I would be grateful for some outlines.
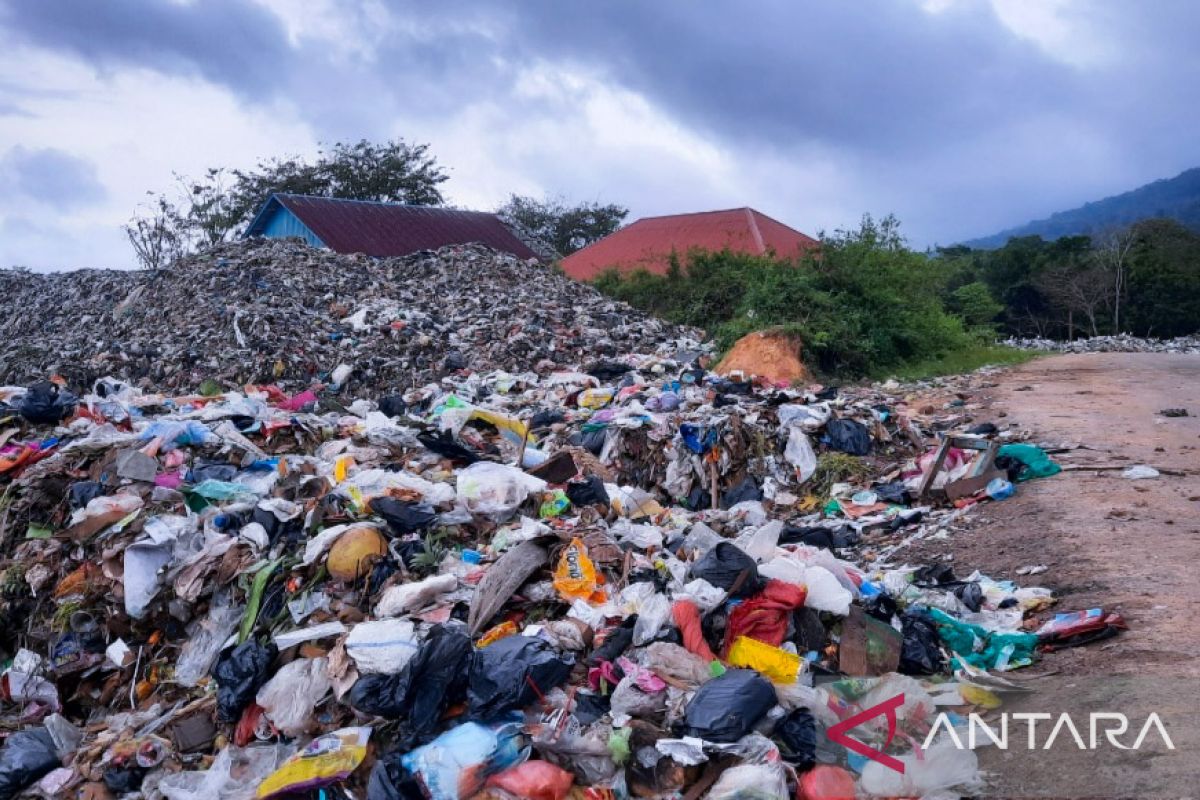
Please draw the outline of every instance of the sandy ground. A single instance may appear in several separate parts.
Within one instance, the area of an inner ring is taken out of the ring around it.
[[[1200,542],[1200,356],[1167,354],[1091,354],[1047,357],[1010,371],[970,400],[978,418],[1031,431],[1038,442],[1073,442],[1085,446],[1055,457],[1068,469],[1056,477],[1021,484],[1016,498],[982,507],[970,518],[969,527],[942,541],[927,541],[903,554],[913,564],[949,558],[962,576],[977,568],[995,578],[1048,586],[1059,596],[1057,612],[1099,607],[1120,611],[1130,628],[1116,639],[1049,654],[1036,666],[1007,674],[1035,692],[1007,697],[1006,709],[1051,713],[1054,719],[1037,730],[1038,751],[1027,749],[1028,722],[1012,730],[1008,751],[981,750],[981,763],[991,774],[988,796],[1071,797],[1200,797]],[[1130,746],[1150,712],[1159,713],[1176,748],[1170,751],[1155,732],[1135,751],[1106,746],[1102,727],[1097,749],[1090,749],[1089,715],[1094,712],[1126,713],[1133,733],[1118,740]],[[1188,474],[1135,481],[1123,478],[1120,470],[1090,470],[1077,467],[1147,464]],[[1065,728],[1049,750],[1039,749],[1062,712],[1069,712],[1089,749],[1080,750]],[[1045,564],[1049,570],[1035,577],[1018,577],[1017,568]],[[1187,408],[1192,416],[1166,419],[1157,412],[1172,407]]]

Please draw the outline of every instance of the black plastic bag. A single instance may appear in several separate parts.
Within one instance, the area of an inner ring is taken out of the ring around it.
[[[554,424],[564,422],[566,418],[564,413],[558,409],[543,409],[536,412],[529,421],[529,426],[530,430],[536,430],[548,428]]]
[[[972,612],[979,612],[984,600],[983,592],[978,582],[969,582],[954,588],[954,593],[964,605]]]
[[[730,591],[734,597],[745,598],[760,593],[765,586],[765,582],[760,578],[755,560],[730,542],[722,541],[712,548],[698,561],[693,564],[690,572],[691,578],[701,578],[716,587]],[[740,585],[733,589],[743,574]]]
[[[784,760],[802,770],[816,762],[817,738],[816,722],[809,711],[804,708],[795,708],[774,730],[774,738],[779,742],[781,755]]]
[[[603,450],[607,439],[607,428],[599,428],[594,430],[584,431],[578,434],[578,441],[575,441],[576,437],[571,437],[572,443],[581,446],[594,455],[598,457]]]
[[[686,708],[684,722],[684,735],[719,743],[731,743],[746,735],[753,727],[776,703],[776,694],[772,684],[752,669],[733,669],[704,684],[698,689]]]
[[[465,357],[460,351],[450,351],[445,357],[443,361],[443,369],[447,371],[459,371],[467,368],[467,362]]]
[[[200,461],[192,466],[187,477],[188,482],[196,484],[209,480],[227,482],[232,481],[239,471],[238,467],[227,462],[217,461]]]
[[[597,504],[605,506],[609,506],[610,500],[605,488],[603,480],[596,476],[589,476],[581,481],[571,481],[566,484],[566,493],[573,506],[580,508]]]
[[[761,500],[763,496],[762,491],[752,477],[747,476],[735,486],[723,493],[720,500],[722,508],[728,510],[738,503],[748,501]]]
[[[399,535],[405,535],[421,531],[431,526],[437,517],[437,513],[429,504],[404,501],[384,496],[373,498],[370,502],[370,510],[385,520],[392,531]]]
[[[407,404],[400,395],[389,395],[380,399],[378,403],[379,411],[392,418],[402,416],[407,410]]]
[[[103,772],[103,781],[108,790],[118,796],[137,791],[141,786],[147,770],[136,767],[114,767],[110,766]]]
[[[864,612],[875,619],[890,625],[892,620],[900,611],[895,599],[885,592],[881,592],[863,600],[862,605]]]
[[[684,505],[690,510],[695,511],[704,510],[711,507],[711,495],[709,491],[703,487],[698,485],[693,487],[684,501]]]
[[[998,432],[998,428],[994,423],[985,422],[976,425],[966,431],[968,434],[988,436],[996,434]]]
[[[856,456],[864,456],[869,454],[871,449],[871,441],[868,429],[858,421],[847,419],[833,419],[826,424],[825,433],[831,449]]]
[[[934,564],[920,567],[913,574],[912,582],[919,586],[935,586],[958,582],[951,566],[945,564]]]
[[[0,752],[0,800],[9,800],[53,770],[62,765],[50,733],[44,727],[16,732],[9,736]]]
[[[815,609],[800,607],[793,612],[792,622],[794,631],[793,639],[800,653],[821,652],[827,644],[828,636],[819,614]]]
[[[30,423],[39,424],[54,424],[60,422],[73,412],[78,401],[75,395],[52,382],[44,381],[30,386],[17,408],[22,417]]]
[[[407,751],[401,747],[379,757],[375,763],[369,778],[367,792],[367,800],[426,800],[426,796],[418,779],[403,768],[400,759]]]
[[[611,711],[611,694],[605,695],[586,693],[577,693],[575,697],[575,705],[571,712],[581,725],[588,726]]]
[[[597,361],[585,367],[584,372],[596,378],[603,383],[609,383],[631,371],[632,367],[623,363],[607,361]]]
[[[632,645],[633,630],[638,618],[638,614],[633,614],[622,621],[621,625],[609,631],[601,644],[594,649],[588,660],[589,665],[597,665],[602,662],[614,662]]]
[[[369,674],[360,677],[351,690],[350,704],[357,710],[391,719],[407,719],[406,733],[395,740],[410,749],[431,739],[444,711],[451,705],[461,701],[465,693],[473,647],[470,638],[457,627],[438,625],[433,628],[418,652],[399,673],[392,675]]]
[[[509,636],[475,652],[469,672],[468,707],[471,717],[478,719],[490,719],[506,711],[525,708],[565,681],[574,665],[573,657],[559,655],[549,643],[543,640],[520,636]]]
[[[902,482],[896,482],[876,485],[873,489],[881,502],[906,505],[912,502],[914,498],[906,485]]]
[[[262,645],[253,640],[249,640],[222,654],[214,668],[212,674],[218,685],[217,700],[219,718],[225,722],[234,722],[239,719],[243,711],[255,698],[257,691],[267,680],[270,667],[279,651],[273,643]]]
[[[848,525],[843,525],[833,529],[820,526],[801,527],[785,524],[779,538],[779,544],[793,544],[797,543],[829,550],[847,548],[856,544],[860,538],[860,534]]]
[[[457,464],[468,465],[480,460],[479,456],[456,441],[448,431],[442,431],[438,434],[422,433],[417,435],[418,441],[429,450],[448,459]]]
[[[1020,474],[1025,468],[1024,463],[1010,456],[997,456],[994,462],[994,466],[998,469],[1004,471],[1008,480],[1012,483],[1018,482]]]
[[[81,481],[69,485],[69,502],[71,509],[76,510],[85,507],[90,501],[105,494],[104,486],[100,483],[95,481]]]
[[[909,609],[901,618],[903,640],[898,668],[899,673],[910,675],[929,675],[941,673],[944,668],[944,659],[940,649],[940,639],[934,622],[928,614],[921,610]]]

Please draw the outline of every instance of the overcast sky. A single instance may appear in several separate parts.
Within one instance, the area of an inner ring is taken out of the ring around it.
[[[172,190],[172,172],[197,175],[210,166],[249,166],[262,156],[314,153],[319,142],[398,137],[428,144],[449,173],[448,198],[457,205],[491,210],[511,192],[623,203],[637,216],[751,205],[807,233],[853,225],[864,212],[897,214],[912,243],[922,247],[982,235],[1200,165],[1200,4],[1190,0],[802,0],[707,2],[676,0],[479,2],[362,0],[0,0],[0,263],[43,269],[132,265],[120,228],[150,191]]]

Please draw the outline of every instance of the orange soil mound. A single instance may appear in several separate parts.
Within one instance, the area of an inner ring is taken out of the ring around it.
[[[772,381],[800,382],[808,380],[810,376],[800,357],[801,341],[797,337],[774,331],[761,331],[746,335],[737,341],[715,369],[724,376],[739,371],[747,377],[754,375],[765,377]]]

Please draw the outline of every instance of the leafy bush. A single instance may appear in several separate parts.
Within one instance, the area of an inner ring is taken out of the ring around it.
[[[699,326],[711,332],[723,349],[750,331],[779,327],[802,338],[806,358],[821,372],[851,376],[867,375],[881,368],[937,358],[974,343],[960,319],[945,311],[940,294],[945,282],[934,261],[907,248],[892,217],[877,222],[866,216],[858,230],[824,236],[819,251],[799,262],[727,251],[688,253],[684,265],[657,276],[641,270],[621,277],[614,269],[601,275],[594,284],[602,291],[673,322]]]

